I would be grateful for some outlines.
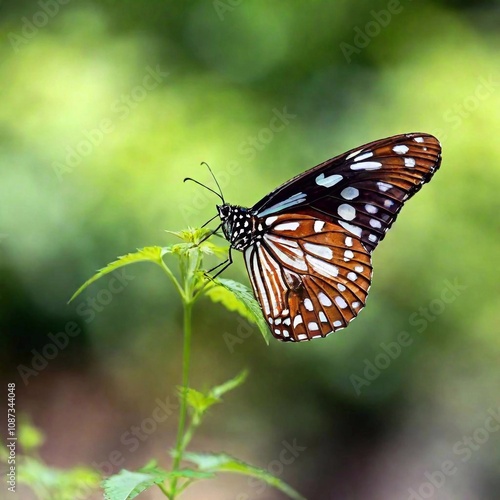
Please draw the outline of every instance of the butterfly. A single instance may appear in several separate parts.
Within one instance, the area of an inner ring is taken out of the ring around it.
[[[222,230],[232,249],[242,251],[253,290],[274,337],[282,341],[302,341],[324,337],[347,326],[359,313],[365,305],[372,278],[371,254],[393,223],[405,202],[431,179],[441,162],[441,149],[439,141],[431,135],[423,133],[412,133],[394,136],[369,143],[328,160],[293,178],[270,193],[251,208],[247,208],[226,203],[221,192],[222,205],[217,205]],[[233,262],[230,252],[227,266]]]

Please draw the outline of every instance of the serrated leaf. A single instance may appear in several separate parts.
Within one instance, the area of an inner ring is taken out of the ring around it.
[[[267,324],[262,314],[261,308],[255,299],[252,292],[249,288],[242,284],[233,280],[225,279],[216,279],[216,285],[210,288],[206,293],[214,302],[219,302],[229,310],[238,312],[242,316],[257,326],[262,334],[266,343],[269,344],[270,332]]]
[[[181,392],[186,391],[186,400],[189,406],[194,409],[197,414],[202,414],[210,407],[215,404],[221,402],[218,398],[210,394],[204,394],[194,389],[190,388],[185,389],[181,387],[179,389]]]
[[[103,481],[102,486],[104,490],[106,500],[130,500],[134,498],[143,491],[152,486],[162,482],[169,476],[168,472],[157,469],[151,469],[147,472],[134,472],[123,469],[118,474],[111,476]]]
[[[68,302],[68,303],[74,300],[83,290],[103,276],[112,272],[121,267],[137,262],[150,261],[155,263],[161,265],[162,256],[171,251],[170,247],[165,248],[157,246],[153,246],[151,247],[145,247],[135,252],[118,257],[118,259],[112,262],[105,267],[97,271],[97,273],[85,282],[73,295]]]
[[[215,398],[219,399],[224,394],[236,388],[244,383],[248,375],[248,370],[244,370],[235,377],[224,383],[214,387],[208,393]]]
[[[281,491],[294,500],[305,500],[305,498],[283,481],[267,472],[263,469],[250,465],[226,454],[209,454],[185,453],[184,459],[192,462],[196,464],[200,470],[210,472],[222,472],[242,474],[248,476],[256,478]]]

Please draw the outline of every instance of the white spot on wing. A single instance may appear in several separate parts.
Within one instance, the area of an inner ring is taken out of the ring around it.
[[[382,163],[378,162],[369,161],[367,162],[353,163],[350,167],[351,170],[374,170],[382,168]]]
[[[372,242],[376,242],[378,238],[377,237],[377,236],[373,234],[369,234],[368,239]]]
[[[356,281],[357,277],[358,277],[356,273],[352,272],[350,272],[347,274],[347,278],[351,281]]]
[[[354,161],[361,161],[369,158],[373,156],[373,153],[370,151],[367,152],[356,157]]]
[[[366,211],[369,213],[374,214],[378,212],[378,208],[375,206],[370,204],[366,204],[365,207]]]
[[[404,159],[404,163],[406,167],[411,168],[415,166],[416,162],[414,158],[409,157],[405,157]]]
[[[346,237],[345,240],[345,245],[349,247],[350,247],[354,244],[353,243],[352,237]]]
[[[356,213],[355,208],[348,204],[341,204],[337,209],[339,216],[346,220],[350,221],[354,219],[356,215]]]
[[[409,150],[408,146],[404,145],[397,145],[392,148],[393,151],[398,154],[404,154],[408,152]]]
[[[305,340],[307,339],[307,335],[305,334],[299,334],[297,338],[299,339],[297,340]]]
[[[327,246],[323,245],[319,245],[306,242],[303,247],[309,252],[317,256],[322,257],[330,261],[333,257],[333,252],[331,248]]]
[[[356,156],[363,151],[362,147],[361,149],[356,150],[349,154],[346,158],[346,160],[348,160]]]
[[[350,250],[346,250],[344,253],[344,260],[347,261],[350,259],[352,259],[354,257],[354,253]]]
[[[300,222],[290,222],[286,223],[278,224],[274,229],[278,231],[294,231],[300,226]]]
[[[358,237],[361,237],[362,229],[359,227],[348,223],[343,221],[339,221],[339,223],[342,227]]]
[[[319,330],[319,327],[317,323],[315,322],[309,322],[308,325],[309,330],[311,331],[315,331]]]
[[[272,217],[268,217],[265,221],[266,225],[270,226],[271,225],[279,218],[276,216],[270,216]]]
[[[298,314],[300,315],[295,316],[293,323],[293,327],[296,328],[298,325],[303,323],[302,315]]]
[[[413,139],[415,142],[422,143],[424,142],[424,139],[421,137],[416,137]]]
[[[381,224],[379,220],[375,219],[370,219],[369,223],[371,227],[376,228],[381,228]]]
[[[363,272],[364,269],[363,266],[355,266],[355,271],[359,273]]]
[[[321,232],[325,224],[325,222],[324,221],[316,220],[314,223],[314,231],[317,232]]]
[[[323,173],[316,177],[316,184],[317,184],[324,187],[332,187],[343,179],[342,175],[334,174],[327,177],[326,177]]]
[[[339,283],[337,286],[337,287],[340,292],[344,292],[346,289],[346,287],[342,284]]]
[[[393,187],[391,184],[382,182],[377,182],[378,188],[379,186],[380,191],[385,192],[392,188]]]
[[[359,196],[359,190],[355,188],[351,187],[346,187],[348,188],[343,189],[341,193],[342,197],[347,200],[351,200]]]
[[[309,311],[313,311],[313,305],[310,299],[308,298],[307,297],[304,301],[304,307]]]
[[[342,326],[342,322],[337,320],[337,322],[336,320],[333,324],[334,327],[338,327]]]
[[[327,307],[331,306],[332,304],[332,303],[329,297],[323,292],[319,292],[318,297],[319,300],[321,304]]]
[[[394,205],[394,201],[389,199],[386,199],[384,202],[384,206],[388,208],[389,208]]]
[[[258,216],[262,217],[285,209],[296,205],[302,203],[306,200],[306,194],[301,192],[300,192],[283,201],[276,204],[262,211],[257,213]]]
[[[328,322],[328,320],[326,316],[323,311],[320,311],[319,314],[319,318],[321,322],[326,323]]]
[[[346,302],[341,296],[338,296],[334,298],[335,302],[338,306],[339,308],[344,309],[348,306]]]

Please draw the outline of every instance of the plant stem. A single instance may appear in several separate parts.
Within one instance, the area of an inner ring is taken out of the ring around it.
[[[186,301],[184,304],[184,334],[183,357],[182,380],[182,387],[180,397],[181,399],[180,404],[179,421],[173,466],[173,470],[177,470],[181,461],[184,450],[184,435],[187,413],[187,391],[189,387],[189,377],[190,361],[191,345],[192,323],[192,311],[193,301]],[[171,499],[174,500],[177,492],[177,477],[172,480]]]

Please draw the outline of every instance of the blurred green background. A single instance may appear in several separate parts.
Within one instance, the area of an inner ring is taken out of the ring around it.
[[[446,1],[271,2],[248,0],[189,1],[47,1],[0,4],[0,204],[0,356],[2,381],[17,383],[17,404],[48,436],[41,453],[48,463],[64,468],[86,463],[110,474],[109,455],[116,450],[123,459],[113,470],[138,468],[154,455],[166,466],[176,430],[176,417],[168,418],[134,447],[123,437],[150,417],[158,401],[174,400],[181,369],[181,307],[173,289],[158,269],[146,264],[131,267],[119,292],[105,279],[92,287],[74,304],[65,304],[76,288],[100,266],[140,246],[169,244],[175,239],[163,231],[200,225],[215,214],[216,197],[195,185],[181,182],[188,175],[213,185],[201,161],[211,164],[229,202],[249,206],[287,179],[328,158],[369,141],[399,133],[420,131],[435,134],[442,142],[444,163],[432,182],[408,204],[374,256],[374,281],[366,308],[348,330],[309,343],[265,345],[256,329],[208,300],[195,309],[192,386],[205,389],[249,367],[251,374],[244,387],[227,396],[225,404],[215,408],[192,446],[196,450],[226,451],[272,471],[311,499],[495,499],[500,489],[499,183],[500,179],[500,10],[498,2]],[[234,476],[195,485],[186,499],[279,499],[281,494]],[[73,321],[82,329],[45,364],[33,358]],[[249,284],[240,254],[224,275]],[[284,445],[295,442],[301,450],[291,463],[279,463]],[[269,133],[269,124],[275,113],[288,114],[280,131]],[[452,471],[443,472],[446,461],[454,462]],[[151,491],[140,498],[161,498]],[[6,411],[0,418],[4,434]]]

